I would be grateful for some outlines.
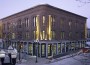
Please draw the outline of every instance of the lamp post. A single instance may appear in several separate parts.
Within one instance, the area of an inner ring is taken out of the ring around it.
[[[21,58],[21,44],[22,43],[18,42],[19,44],[19,62]]]
[[[36,50],[35,48],[36,52],[36,61],[35,61],[37,64],[38,60],[37,62],[38,50],[38,41],[36,39]]]

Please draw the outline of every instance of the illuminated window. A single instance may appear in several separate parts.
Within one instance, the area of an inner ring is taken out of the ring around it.
[[[49,43],[48,48],[48,55],[50,55],[51,51],[51,45]]]
[[[29,44],[29,50],[28,48],[29,51],[30,56],[33,52],[33,48],[32,44]]]
[[[45,25],[45,16],[43,16],[43,25]]]
[[[41,53],[43,57],[45,54],[45,45],[43,43],[41,46]]]
[[[39,15],[37,15],[33,17],[33,25],[35,28],[34,34],[34,38],[35,40],[39,40],[40,33],[40,29],[39,26],[40,28],[39,23]]]
[[[36,16],[34,16],[34,28],[36,25]]]
[[[69,23],[69,26],[71,26],[71,20]]]
[[[39,15],[37,15],[36,18],[36,40],[39,40],[40,34],[40,28],[39,19]]]
[[[48,33],[48,39],[51,40],[53,39],[51,38],[55,38],[55,35],[53,31],[52,32],[52,27],[55,26],[55,17],[53,15],[49,15],[49,18],[47,19],[49,19],[47,31]]]
[[[56,44],[54,44],[53,47],[53,54],[56,55]]]
[[[48,28],[49,40],[53,39],[52,38],[52,30],[51,32],[52,24],[52,18],[50,14],[49,17],[49,26]]]
[[[70,20],[69,23],[69,28],[71,29],[72,22]]]

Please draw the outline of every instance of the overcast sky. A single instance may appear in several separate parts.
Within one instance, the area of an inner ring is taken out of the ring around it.
[[[8,16],[19,12],[32,7],[40,4],[49,4],[54,6],[68,11],[71,12],[75,13],[88,18],[87,21],[87,27],[90,28],[90,4],[85,4],[78,2],[75,0],[0,0],[0,19]]]

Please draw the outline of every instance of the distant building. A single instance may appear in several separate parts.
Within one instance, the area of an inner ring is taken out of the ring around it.
[[[88,27],[87,32],[87,41],[90,41],[90,29]]]
[[[2,21],[0,19],[0,40],[2,37]]]
[[[3,48],[3,44],[2,35],[2,21],[0,19],[0,48]]]
[[[10,45],[11,45],[17,48],[18,50],[21,46],[22,51],[27,53],[31,55],[36,55],[36,50],[39,52],[37,52],[39,57],[46,57],[56,55],[63,53],[70,52],[77,50],[80,48],[86,47],[85,46],[87,32],[86,34],[86,20],[87,18],[70,12],[63,10],[47,4],[42,4],[44,5],[39,5],[32,8],[26,10],[1,19],[3,23],[3,39],[5,40],[4,43],[4,47],[6,48]]]

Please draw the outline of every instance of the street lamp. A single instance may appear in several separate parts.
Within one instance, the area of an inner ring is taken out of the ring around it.
[[[21,54],[20,54],[22,46],[20,42],[19,43],[19,62],[21,58]]]
[[[35,61],[37,64],[38,60],[37,62],[38,50],[38,42],[37,39],[35,45],[36,43],[36,61]]]

